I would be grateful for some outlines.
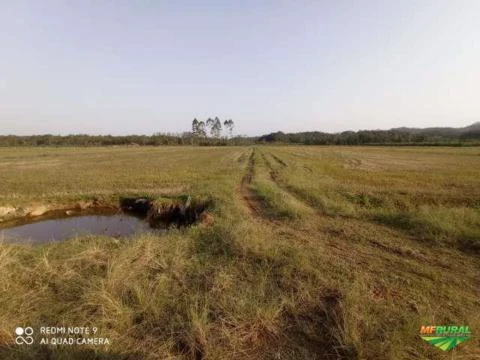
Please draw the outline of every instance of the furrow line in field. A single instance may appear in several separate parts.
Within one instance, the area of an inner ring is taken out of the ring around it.
[[[284,184],[279,180],[278,172],[273,167],[271,163],[265,155],[264,153],[261,153],[266,165],[267,165],[271,180],[282,190],[290,196],[297,202],[310,209],[316,212],[318,211],[313,207],[306,201],[293,192]],[[271,156],[284,168],[288,165],[282,161],[280,162],[281,159],[277,157],[270,153],[267,153]]]
[[[253,149],[249,157],[246,173],[243,177],[241,181],[239,192],[245,203],[249,211],[253,218],[269,223],[273,224],[277,224],[277,222],[265,216],[263,211],[264,205],[255,192],[251,187],[252,181],[255,175],[255,151],[257,150]]]
[[[245,203],[249,209],[251,214],[255,217],[261,217],[261,206],[260,202],[253,192],[250,188],[251,183],[254,175],[255,167],[255,150],[252,150],[250,155],[248,161],[246,172],[241,181],[240,188],[240,193]]]

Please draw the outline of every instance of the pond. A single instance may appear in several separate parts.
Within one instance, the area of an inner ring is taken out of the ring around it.
[[[137,217],[122,213],[115,214],[89,215],[83,215],[52,219],[46,219],[2,229],[0,229],[0,240],[4,240],[8,242],[38,244],[66,240],[77,236],[92,235],[101,235],[115,237],[129,237],[136,234],[157,231],[151,228],[148,222]]]

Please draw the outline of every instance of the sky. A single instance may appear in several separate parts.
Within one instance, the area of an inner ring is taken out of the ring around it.
[[[363,129],[388,129],[394,127],[464,126],[480,120],[480,0],[326,1],[238,0],[104,1],[0,0],[0,134],[68,134],[77,133],[122,135],[189,131],[194,117],[204,121],[208,116],[235,120],[235,134],[259,135],[275,131],[293,132],[314,131],[334,132]]]

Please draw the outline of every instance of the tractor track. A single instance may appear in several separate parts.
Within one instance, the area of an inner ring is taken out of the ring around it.
[[[243,177],[241,181],[239,192],[250,212],[254,217],[261,217],[261,211],[262,205],[255,193],[250,189],[250,185],[252,181],[254,175],[255,169],[255,150],[252,150],[248,160],[247,171]]]
[[[293,198],[297,202],[302,204],[306,207],[311,209],[316,212],[318,211],[307,202],[303,199],[290,190],[279,180],[279,175],[278,171],[274,169],[271,163],[265,155],[264,153],[261,153],[262,156],[268,169],[271,180],[283,191]],[[282,168],[287,167],[286,163],[279,158],[270,153],[268,154],[273,157],[276,162],[280,164]]]
[[[255,159],[256,149],[252,149],[248,162],[246,169],[246,173],[243,177],[240,184],[239,192],[245,204],[248,209],[250,214],[255,220],[274,225],[280,226],[282,224],[276,220],[272,219],[265,215],[265,206],[259,198],[255,191],[250,186],[255,175]]]

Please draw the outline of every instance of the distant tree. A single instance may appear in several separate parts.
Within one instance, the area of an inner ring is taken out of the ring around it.
[[[219,138],[221,133],[222,128],[222,124],[219,118],[217,117],[216,116],[211,127],[211,135],[216,138]]]
[[[214,120],[212,118],[208,118],[205,123],[206,127],[206,131],[210,133],[212,135],[213,135],[213,131],[212,131],[214,123]]]
[[[199,123],[198,121],[198,129],[197,127],[198,136],[201,137],[205,138],[207,135],[206,129],[206,125],[204,121],[200,121]]]
[[[195,137],[199,136],[199,121],[195,118],[192,122],[192,133],[194,137],[195,135]]]
[[[233,133],[234,124],[233,120],[229,119],[230,120],[225,120],[224,123],[225,128],[228,129],[229,133],[229,136],[232,137]]]

